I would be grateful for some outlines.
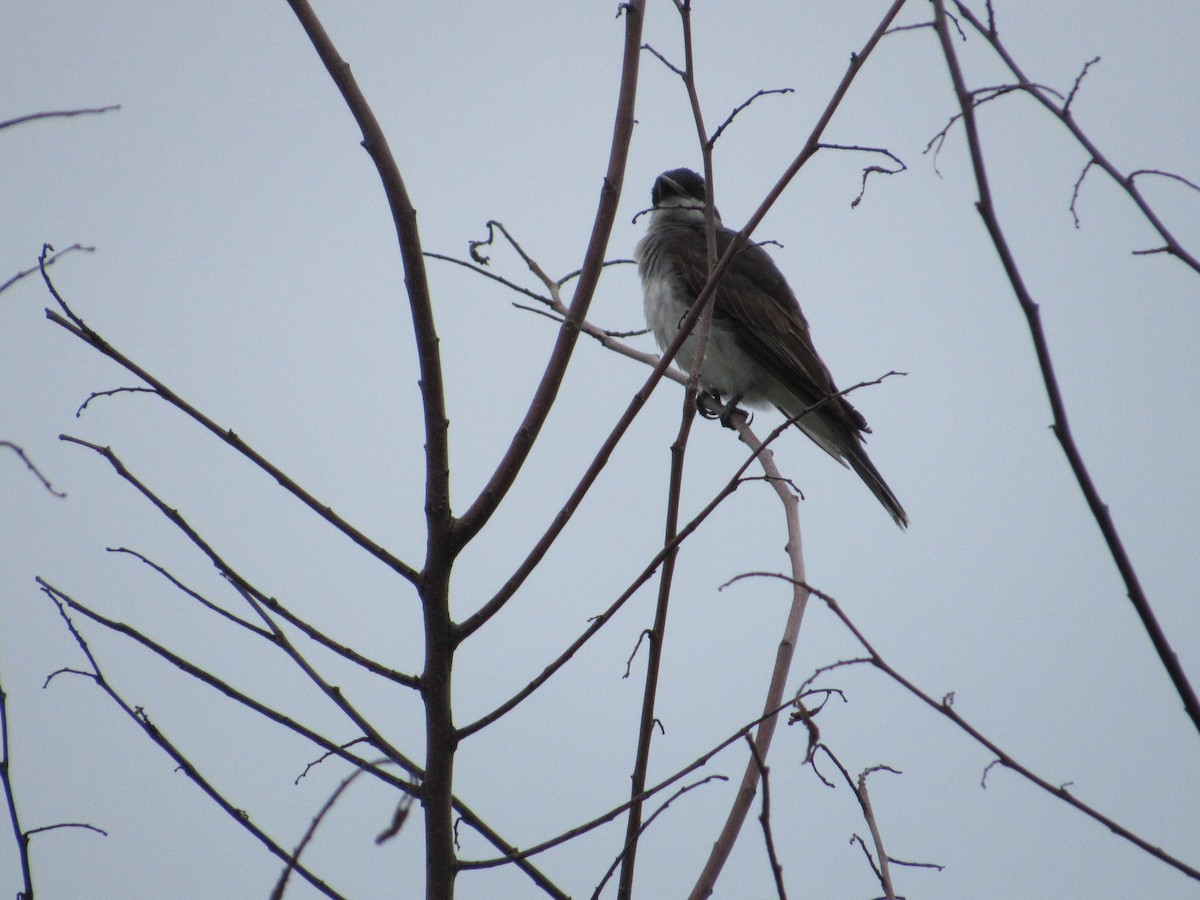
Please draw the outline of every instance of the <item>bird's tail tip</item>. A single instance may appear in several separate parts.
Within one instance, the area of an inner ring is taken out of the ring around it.
[[[852,467],[901,529],[906,530],[909,524],[908,515],[890,488],[864,452],[860,452],[848,454],[848,460]]]

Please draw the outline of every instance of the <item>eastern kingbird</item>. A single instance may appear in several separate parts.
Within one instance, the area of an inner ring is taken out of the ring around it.
[[[703,389],[726,401],[727,412],[743,401],[753,406],[774,406],[790,418],[814,407],[794,423],[823,450],[856,472],[901,527],[908,525],[906,513],[865,452],[862,435],[871,431],[863,417],[838,391],[828,370],[812,344],[807,321],[785,279],[768,254],[759,246],[749,242],[738,252],[716,288],[711,329],[700,376]],[[671,342],[708,278],[705,220],[706,185],[702,176],[682,167],[660,175],[653,185],[650,224],[635,253],[644,290],[646,323],[663,349]],[[688,372],[695,352],[695,333],[684,342],[674,362]],[[716,250],[720,258],[736,234],[723,227],[717,215]]]

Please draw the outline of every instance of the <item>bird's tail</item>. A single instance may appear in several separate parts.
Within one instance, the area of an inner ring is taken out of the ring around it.
[[[849,449],[844,455],[846,460],[901,528],[906,528],[908,524],[907,514],[891,490],[860,445]]]
[[[796,426],[820,447],[841,463],[853,469],[901,528],[906,528],[908,524],[907,514],[888,485],[870,460],[858,435],[841,423],[832,423],[816,415],[809,414],[795,421]],[[791,417],[781,406],[780,411]]]

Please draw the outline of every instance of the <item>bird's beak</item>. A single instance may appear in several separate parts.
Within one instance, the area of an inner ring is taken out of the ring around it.
[[[652,190],[652,201],[654,206],[660,205],[663,199],[668,196],[682,196],[684,192],[681,186],[665,174],[657,177]]]

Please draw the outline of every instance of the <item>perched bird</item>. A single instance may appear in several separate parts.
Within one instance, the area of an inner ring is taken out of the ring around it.
[[[862,415],[841,395],[812,343],[808,324],[790,287],[766,251],[750,242],[739,251],[716,288],[711,329],[700,376],[703,389],[725,401],[726,412],[742,402],[755,406],[773,405],[789,418],[815,407],[794,423],[822,449],[857,473],[901,528],[909,523],[904,510],[865,452],[861,435],[871,431]],[[689,169],[674,169],[659,176],[653,185],[650,224],[635,253],[643,286],[646,321],[662,349],[671,342],[707,280],[708,268],[705,229],[706,184],[702,176]],[[674,360],[681,369],[689,370],[695,352],[696,332],[692,332]],[[718,259],[730,244],[736,233],[722,226],[717,215],[716,244]]]

